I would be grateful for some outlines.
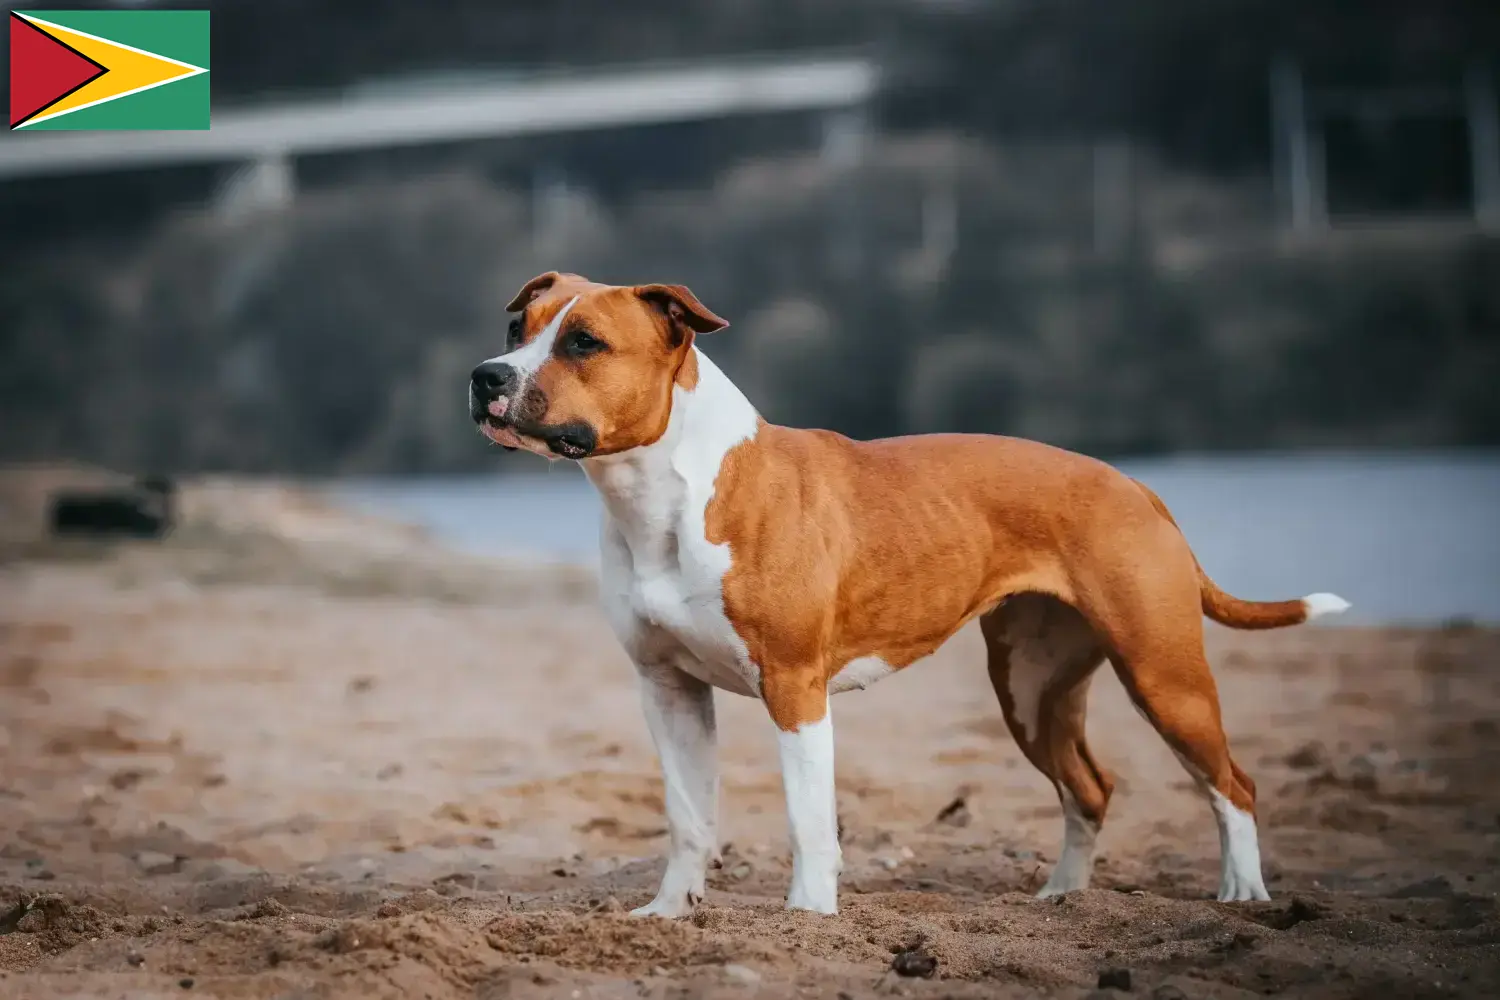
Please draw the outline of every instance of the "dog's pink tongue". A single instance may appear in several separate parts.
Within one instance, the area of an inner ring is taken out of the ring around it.
[[[508,398],[500,398],[490,402],[487,407],[489,414],[497,418],[503,417],[508,407]]]

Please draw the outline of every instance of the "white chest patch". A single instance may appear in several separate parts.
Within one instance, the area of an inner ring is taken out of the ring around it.
[[[601,590],[608,618],[628,653],[641,664],[669,663],[721,689],[749,696],[759,695],[759,670],[724,612],[722,581],[731,564],[730,547],[707,542],[704,518],[723,458],[731,448],[755,435],[759,419],[749,402],[707,357],[698,352],[699,383],[693,391],[674,389],[673,411],[666,431],[658,442],[617,455],[584,461],[585,469],[604,500],[605,519],[602,531]]]

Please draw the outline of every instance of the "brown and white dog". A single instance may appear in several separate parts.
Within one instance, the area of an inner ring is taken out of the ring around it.
[[[770,425],[693,342],[728,325],[683,286],[656,284],[614,288],[552,271],[528,282],[508,307],[515,314],[505,351],[473,369],[470,412],[484,435],[503,446],[579,460],[603,499],[602,594],[609,621],[640,672],[645,715],[663,767],[671,850],[659,892],[638,914],[685,916],[703,898],[706,866],[717,851],[714,687],[762,700],[777,728],[794,861],[787,906],[836,913],[841,854],[837,833],[830,695],[868,685],[923,658],[976,617],[987,642],[989,675],[1008,726],[1029,760],[1056,786],[1065,815],[1062,853],[1041,896],[1086,888],[1112,785],[1085,740],[1086,691],[1092,674],[1106,658],[1141,712],[1173,749],[1210,803],[1221,833],[1221,900],[1265,899],[1254,813],[1255,785],[1230,757],[1203,642],[1202,616],[1242,630],[1290,626],[1349,606],[1332,594],[1262,604],[1224,594],[1203,572],[1164,504],[1148,488],[1099,461],[1034,442],[997,436],[941,434],[858,442],[834,433]]]

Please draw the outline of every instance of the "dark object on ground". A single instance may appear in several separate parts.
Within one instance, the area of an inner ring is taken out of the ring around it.
[[[967,805],[969,790],[965,788],[960,790],[954,799],[941,809],[935,817],[935,823],[956,827],[962,827],[967,826],[972,817]]]
[[[930,978],[935,973],[938,963],[937,958],[918,948],[896,952],[891,964],[892,970],[902,977]]]
[[[175,483],[165,476],[148,476],[140,478],[132,487],[109,490],[76,490],[60,491],[51,497],[50,524],[54,535],[119,536],[142,538],[162,538],[172,529],[175,518]]]
[[[0,934],[7,934],[15,932],[21,920],[33,907],[36,901],[34,897],[24,896],[10,910],[0,916]]]
[[[1303,922],[1321,919],[1326,915],[1323,907],[1315,902],[1296,897],[1285,910],[1270,913],[1265,923],[1275,929],[1287,930]]]
[[[1454,889],[1443,876],[1439,875],[1398,889],[1390,894],[1390,898],[1401,899],[1427,899],[1450,898],[1455,895]],[[1304,901],[1294,900],[1293,908]],[[1304,919],[1316,919],[1315,915]]]
[[[1101,972],[1098,977],[1097,986],[1102,989],[1115,989],[1128,992],[1132,988],[1130,970],[1122,968],[1111,968]]]

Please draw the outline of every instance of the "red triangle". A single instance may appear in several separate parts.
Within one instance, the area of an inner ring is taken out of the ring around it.
[[[15,127],[107,71],[104,67],[82,55],[13,12],[10,19],[10,128]]]

